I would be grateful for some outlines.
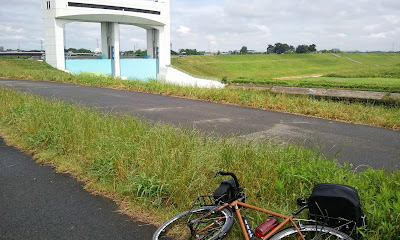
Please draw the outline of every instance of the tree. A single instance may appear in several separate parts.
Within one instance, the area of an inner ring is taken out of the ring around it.
[[[243,46],[240,51],[240,54],[247,54],[248,52],[248,50],[246,46]]]
[[[283,43],[275,43],[275,45],[273,45],[269,44],[267,49],[267,53],[270,54],[274,53],[278,54],[282,54],[289,51],[295,51],[295,48],[292,46],[287,45],[289,44]]]
[[[308,51],[308,46],[306,45],[299,45],[296,49],[296,53],[300,54],[305,53],[309,52]]]
[[[204,50],[203,52],[198,52],[197,49],[180,49],[179,53],[183,53],[184,52],[188,55],[200,55],[204,54]]]
[[[81,53],[92,53],[90,50],[82,48],[78,49],[72,48],[68,48],[70,49],[66,49],[65,52]]]
[[[314,44],[308,46],[308,51],[311,52],[316,52],[317,50],[316,49],[316,45]]]
[[[270,54],[275,53],[275,49],[273,45],[269,44],[267,50],[267,54]]]
[[[274,49],[275,47],[275,53],[280,54],[285,53],[283,52],[289,51],[289,46],[288,44],[276,43]]]
[[[316,45],[314,44],[310,44],[312,45],[299,45],[296,49],[296,53],[301,53],[299,54],[303,53],[314,52],[318,51],[316,49]]]

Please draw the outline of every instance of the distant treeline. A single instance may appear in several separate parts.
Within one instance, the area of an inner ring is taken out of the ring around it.
[[[267,52],[265,53],[270,54],[274,54],[293,53],[295,52],[300,54],[304,53],[315,52],[317,51],[316,46],[315,44],[307,45],[299,45],[296,49],[294,46],[286,44],[287,43],[275,43],[275,45],[268,45]]]
[[[197,49],[180,49],[179,52],[178,52],[171,50],[171,55],[179,55],[185,53],[187,54],[185,55],[203,55],[206,53],[203,51],[197,51]]]
[[[72,48],[67,48],[69,49],[65,49],[66,54],[67,53],[69,52],[76,53],[92,53],[92,51],[87,49],[82,48],[78,49]]]
[[[289,45],[285,43],[276,43],[273,45],[269,44],[266,52],[257,52],[253,50],[248,50],[247,46],[243,46],[240,50],[231,51],[222,53],[218,51],[217,55],[223,54],[226,55],[234,55],[239,54],[243,55],[252,54],[291,54],[295,53],[299,54],[317,52],[316,44],[306,45],[300,45],[296,47]],[[178,52],[171,50],[171,55],[203,55],[206,53],[203,51],[197,51],[197,49],[180,49]],[[318,52],[325,53],[338,53],[341,51],[338,49],[333,49],[331,50],[321,50]]]

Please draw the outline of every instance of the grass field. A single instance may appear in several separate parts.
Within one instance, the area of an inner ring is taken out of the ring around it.
[[[222,103],[226,103],[262,109],[266,109],[299,114],[323,118],[395,129],[400,129],[400,104],[387,106],[370,103],[349,102],[345,101],[340,102],[324,99],[318,99],[307,96],[296,96],[278,93],[274,93],[268,90],[262,90],[232,89],[228,88],[222,89],[204,89],[192,87],[185,87],[157,82],[158,81],[127,81],[106,77],[83,74],[75,75],[69,74],[55,69],[43,62],[28,60],[0,60],[0,78],[9,78],[52,81],[79,84],[89,86],[95,86],[138,91],[210,101]]]
[[[400,92],[400,53],[375,53],[363,54],[339,54],[340,58],[330,54],[300,54],[278,55],[251,55],[211,56],[192,56],[172,59],[172,64],[177,67],[196,75],[214,77],[221,79],[226,78],[228,82],[239,83],[247,83],[288,86],[339,88],[390,92]],[[313,75],[321,75],[325,78],[312,78],[306,77]],[[280,78],[289,78],[291,77],[301,77],[292,79],[283,80]],[[361,62],[362,64],[357,63],[353,61]]]
[[[70,173],[86,183],[86,189],[111,197],[121,205],[125,212],[158,223],[190,207],[194,199],[199,195],[210,194],[219,185],[221,178],[211,178],[219,170],[228,170],[236,173],[250,198],[246,202],[287,214],[296,209],[296,198],[309,195],[314,184],[322,182],[340,183],[355,186],[359,191],[364,211],[367,215],[369,225],[365,239],[400,239],[400,171],[368,170],[356,173],[347,165],[343,166],[333,161],[328,160],[313,152],[289,145],[282,147],[272,143],[258,142],[248,142],[232,138],[220,138],[206,137],[190,129],[178,129],[174,126],[162,124],[151,124],[132,117],[98,113],[93,110],[6,89],[0,89],[0,133],[7,142],[32,153],[39,162],[57,166],[58,171]],[[248,212],[248,217],[258,223],[264,221],[266,217]],[[242,239],[233,235],[226,239]],[[238,232],[238,224],[233,231]]]

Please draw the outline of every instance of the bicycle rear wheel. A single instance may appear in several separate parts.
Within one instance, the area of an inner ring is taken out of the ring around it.
[[[225,208],[220,211],[212,212],[215,208],[214,206],[204,206],[181,213],[165,222],[153,235],[153,240],[166,239],[177,239],[181,240],[194,239],[214,240],[223,238],[228,233],[232,227],[234,220],[233,214],[230,210]],[[192,226],[188,226],[188,223],[197,219],[201,219]],[[212,213],[208,216],[204,217],[207,213]]]
[[[304,225],[300,227],[300,229],[306,240],[318,239],[319,240],[327,240],[325,239],[334,240],[338,239],[345,240],[354,240],[350,236],[344,233],[329,227],[317,225]],[[281,240],[279,239],[288,240],[295,239],[297,240],[299,235],[297,231],[294,227],[289,227],[277,233],[270,238],[272,240]]]

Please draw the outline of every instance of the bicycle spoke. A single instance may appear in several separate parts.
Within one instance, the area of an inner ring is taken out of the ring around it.
[[[195,239],[199,240],[204,239],[218,239],[218,235],[226,231],[229,231],[233,223],[233,217],[232,212],[228,209],[224,209],[211,213],[209,212],[215,207],[201,207],[203,208],[194,209],[181,214],[169,220],[157,230],[153,239],[183,239],[181,240]]]

